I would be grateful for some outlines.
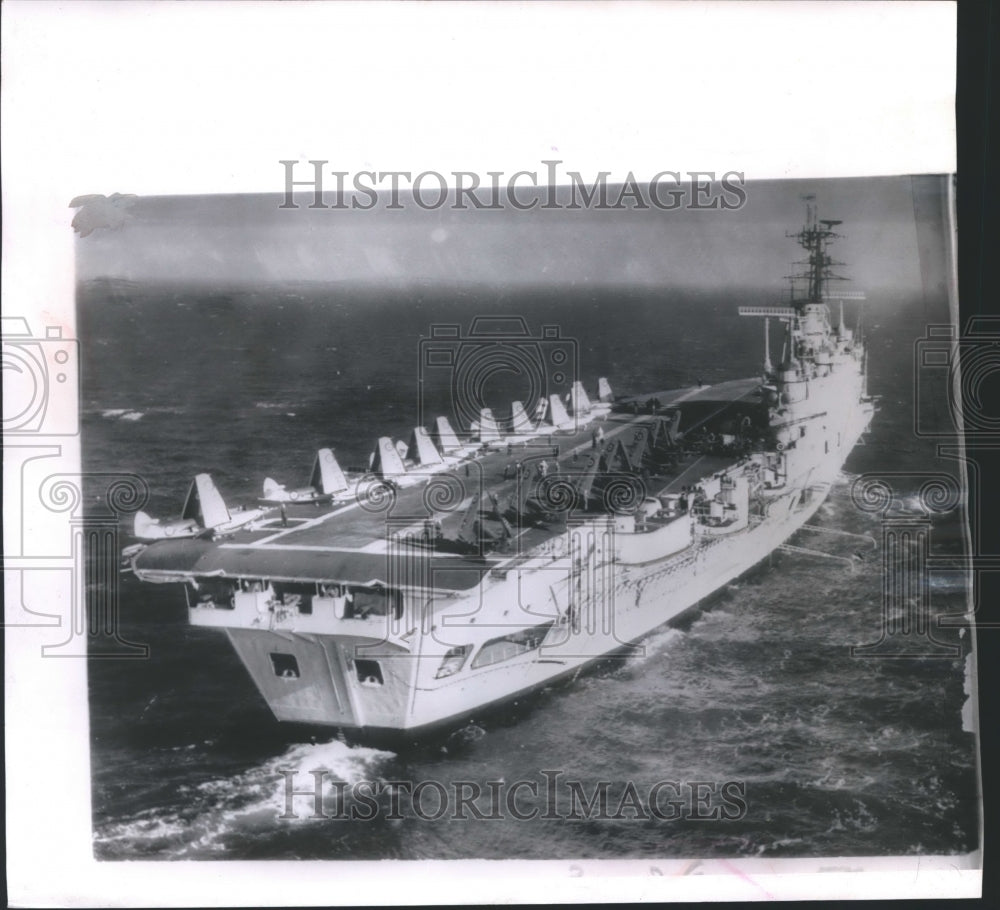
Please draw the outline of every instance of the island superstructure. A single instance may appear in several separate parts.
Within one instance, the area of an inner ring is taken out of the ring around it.
[[[223,630],[278,720],[336,727],[349,736],[417,736],[434,728],[458,726],[488,709],[629,648],[762,560],[813,517],[876,410],[866,390],[866,345],[845,325],[842,300],[833,321],[833,261],[827,251],[839,222],[821,221],[810,207],[805,226],[794,236],[808,254],[787,306],[740,307],[740,314],[764,319],[764,363],[762,376],[614,399],[603,378],[592,400],[578,381],[568,396],[514,404],[503,421],[485,407],[466,432],[443,417],[412,432],[408,442],[379,439],[367,474],[345,475],[329,448],[320,451],[309,487],[290,491],[268,478],[261,510],[229,514],[206,474],[198,477],[179,523],[161,525],[144,514],[137,526],[150,541],[127,549],[126,565],[142,582],[179,584],[185,593],[191,624]],[[783,326],[782,335],[772,364],[770,320]]]

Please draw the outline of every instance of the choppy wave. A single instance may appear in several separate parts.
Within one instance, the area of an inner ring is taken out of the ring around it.
[[[303,788],[315,781],[314,772],[327,772],[322,777],[324,800],[332,805],[337,782],[353,783],[376,776],[380,768],[394,757],[393,753],[365,747],[351,747],[336,740],[328,743],[294,745],[281,754],[230,778],[214,779],[197,784],[177,787],[180,804],[168,809],[161,808],[141,810],[132,817],[97,828],[94,835],[95,848],[102,858],[157,856],[180,859],[225,854],[229,848],[227,840],[231,835],[248,836],[269,832],[287,823],[278,818],[287,811],[286,775],[291,773],[296,789]],[[297,816],[313,810],[292,804]]]
[[[136,421],[141,419],[145,416],[145,412],[124,408],[117,408],[113,409],[106,409],[101,412],[102,416],[107,419],[115,419],[127,421]]]
[[[103,859],[182,858],[421,858],[617,856],[847,855],[973,849],[976,836],[971,736],[973,694],[971,661],[962,662],[853,660],[849,646],[875,640],[882,620],[882,553],[857,537],[803,531],[802,546],[856,563],[782,552],[713,596],[705,611],[679,629],[661,629],[643,641],[644,654],[577,679],[456,734],[443,749],[392,754],[334,743],[265,749],[256,737],[276,736],[274,722],[232,650],[215,632],[186,628],[183,596],[162,586],[122,585],[121,612],[136,640],[152,642],[157,660],[143,661],[123,686],[121,661],[95,661],[90,671],[96,818],[95,852]],[[351,301],[323,298],[278,349],[272,309],[252,301],[236,302],[241,349],[233,354],[234,333],[194,332],[177,307],[149,307],[149,318],[123,324],[116,310],[84,309],[92,337],[112,336],[121,355],[113,359],[84,344],[88,427],[84,442],[88,470],[134,463],[157,477],[156,492],[180,497],[197,471],[226,472],[226,492],[297,446],[304,452],[288,465],[310,460],[319,440],[341,440],[344,464],[363,464],[379,435],[406,433],[416,420],[400,391],[413,387],[411,348],[430,317],[406,303],[390,311],[399,331],[370,337],[370,319],[351,320]],[[295,797],[300,824],[278,819],[285,809],[284,771],[292,771],[298,788],[309,788],[312,770],[328,770],[325,795],[338,783],[400,776],[444,781],[537,778],[539,769],[559,767],[572,777],[611,779],[745,781],[749,813],[738,822],[673,824],[473,822],[320,825],[307,819],[309,796]],[[581,338],[600,338],[587,374],[608,373],[618,392],[643,391],[670,360],[678,373],[704,370],[706,345],[687,346],[684,318],[703,326],[704,300],[677,303],[674,357],[642,338],[662,331],[662,306],[609,301],[623,316],[609,322],[599,306],[588,324],[575,292],[565,311],[543,303],[480,301],[560,321],[564,311]],[[811,524],[877,538],[881,514],[860,511],[849,496],[856,477],[878,470],[925,471],[937,463],[933,442],[923,451],[899,447],[900,434],[911,433],[912,407],[888,407],[897,376],[909,395],[909,373],[880,358],[871,386],[887,396],[870,433]],[[189,372],[165,369],[147,354],[154,344],[193,363],[212,363],[240,380],[229,384],[193,381]],[[966,583],[961,573],[932,573],[933,603],[956,598]],[[759,367],[759,352],[732,341],[731,375],[750,375]],[[932,515],[935,546],[962,552],[952,519]],[[451,311],[435,300],[434,317],[464,323],[477,302],[461,298]],[[329,338],[343,351],[368,349],[371,357],[329,358]],[[247,349],[277,354],[259,357],[246,372]],[[426,405],[448,407],[450,387]],[[297,428],[288,438],[274,426]]]
[[[628,664],[639,664],[661,655],[666,651],[676,642],[684,637],[684,633],[680,630],[675,628],[664,628],[643,639],[629,657]]]

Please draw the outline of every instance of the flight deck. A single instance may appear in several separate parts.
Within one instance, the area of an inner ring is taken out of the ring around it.
[[[247,527],[214,539],[202,537],[156,541],[134,557],[134,569],[149,581],[170,581],[212,577],[365,585],[386,584],[389,558],[429,560],[435,587],[460,591],[475,587],[485,573],[565,531],[566,521],[610,511],[600,495],[616,482],[618,501],[637,505],[645,497],[680,493],[738,460],[746,441],[739,431],[761,430],[760,379],[744,379],[711,386],[698,386],[621,399],[594,420],[582,414],[573,429],[546,429],[539,435],[466,445],[464,457],[427,468],[407,466],[406,475],[384,480],[373,474],[349,477],[351,489],[330,504],[284,502]]]

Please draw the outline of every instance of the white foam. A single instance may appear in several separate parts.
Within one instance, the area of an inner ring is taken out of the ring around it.
[[[973,699],[976,690],[974,677],[975,671],[972,651],[970,651],[965,658],[963,691],[966,697],[961,709],[962,731],[971,733],[975,731],[975,707]]]
[[[131,409],[123,408],[115,408],[111,409],[106,409],[101,412],[103,417],[107,419],[116,419],[130,421],[136,421],[145,416],[143,412]]]
[[[334,809],[336,805],[335,789],[338,782],[350,784],[377,777],[378,769],[393,757],[393,753],[365,747],[352,747],[338,741],[328,743],[294,745],[281,754],[231,777],[206,781],[190,789],[183,808],[161,811],[147,808],[130,820],[106,826],[94,834],[94,841],[101,844],[125,844],[129,851],[140,855],[164,853],[174,857],[190,856],[206,851],[223,854],[227,849],[224,838],[236,828],[269,829],[296,824],[296,819],[278,818],[287,812],[286,777],[290,772],[295,789],[307,790],[314,786],[313,772],[326,772],[323,781],[324,808]],[[297,795],[293,798],[292,811],[301,820],[308,820],[314,810],[313,799]]]
[[[681,630],[674,628],[667,628],[654,633],[638,643],[643,652],[633,654],[629,659],[629,663],[641,663],[666,649],[685,634]]]

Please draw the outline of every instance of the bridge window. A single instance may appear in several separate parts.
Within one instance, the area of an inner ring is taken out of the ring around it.
[[[275,652],[269,654],[273,670],[276,676],[283,679],[297,679],[301,676],[298,664],[294,655]]]
[[[483,645],[471,664],[473,669],[509,660],[522,654],[539,648],[553,623],[551,621],[490,640]]]
[[[365,659],[355,659],[355,669],[358,680],[364,685],[372,686],[384,684],[382,672],[378,661]]]
[[[454,647],[447,651],[437,672],[435,678],[439,679],[453,675],[459,671],[464,665],[468,657],[472,650],[472,645],[462,645],[464,646]]]

